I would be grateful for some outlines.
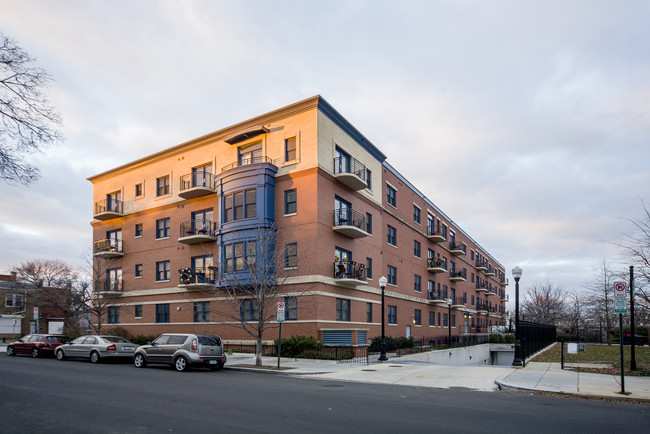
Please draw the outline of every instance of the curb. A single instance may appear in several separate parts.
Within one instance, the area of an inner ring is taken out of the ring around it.
[[[289,370],[279,371],[275,370],[263,369],[252,368],[238,367],[232,367],[224,366],[223,370],[228,370],[246,372],[262,373],[266,374],[283,375],[301,376],[302,375],[320,375],[330,373],[335,371],[319,371],[301,372],[297,372]]]
[[[630,397],[621,397],[601,395],[591,395],[576,393],[557,391],[552,391],[533,389],[510,385],[497,380],[495,382],[499,388],[499,390],[508,390],[522,392],[546,394],[551,394],[559,396],[579,398],[591,400],[601,400],[617,402],[630,403],[650,404],[650,399],[646,398]]]

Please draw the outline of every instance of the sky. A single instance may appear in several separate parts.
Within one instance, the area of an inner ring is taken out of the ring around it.
[[[650,1],[410,1],[278,1],[130,1],[2,1],[0,31],[18,42],[53,78],[48,97],[63,119],[64,142],[31,159],[41,170],[41,180],[30,186],[0,184],[0,274],[21,262],[37,259],[58,259],[80,266],[92,243],[92,186],[87,177],[319,93],[387,156],[386,160],[467,232],[509,271],[517,265],[523,269],[522,290],[546,281],[570,291],[583,291],[605,258],[625,272],[628,265],[616,262],[622,235],[633,232],[629,220],[643,217],[643,200],[650,201]]]

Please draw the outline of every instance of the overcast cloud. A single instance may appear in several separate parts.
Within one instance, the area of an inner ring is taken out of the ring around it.
[[[641,218],[642,199],[648,199],[650,179],[650,3],[643,1],[307,1],[26,1],[3,2],[0,31],[19,42],[55,79],[49,97],[64,119],[66,142],[34,160],[42,169],[42,179],[31,187],[0,185],[0,272],[8,272],[13,265],[37,258],[58,258],[77,265],[91,244],[92,190],[88,176],[319,93],[388,156],[388,161],[509,270],[518,265],[524,269],[522,284],[548,280],[573,291],[589,283],[602,258],[612,258],[621,234],[632,231],[623,218]]]

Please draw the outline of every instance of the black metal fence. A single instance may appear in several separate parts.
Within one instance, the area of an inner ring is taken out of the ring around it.
[[[306,350],[291,358],[302,359],[310,359],[336,361],[339,363],[368,364],[368,346],[324,346],[319,349],[312,349]],[[231,351],[241,353],[255,353],[255,345],[249,342],[242,342],[236,343],[224,343],[224,351]],[[262,356],[267,357],[277,357],[277,347],[273,344],[262,345]]]
[[[519,337],[520,341],[522,358],[525,359],[544,348],[550,345],[556,341],[556,327],[553,325],[543,324],[526,321],[519,321]]]

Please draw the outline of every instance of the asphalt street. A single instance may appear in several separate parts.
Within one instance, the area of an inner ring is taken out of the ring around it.
[[[650,406],[645,405],[554,397],[512,392],[485,392],[323,380],[250,372],[197,370],[181,373],[166,367],[135,368],[132,364],[94,364],[84,361],[62,361],[24,357],[8,357],[3,354],[0,358],[0,418],[3,432],[90,432],[109,433],[198,432],[410,432],[563,432],[616,433],[646,431],[650,417]]]

